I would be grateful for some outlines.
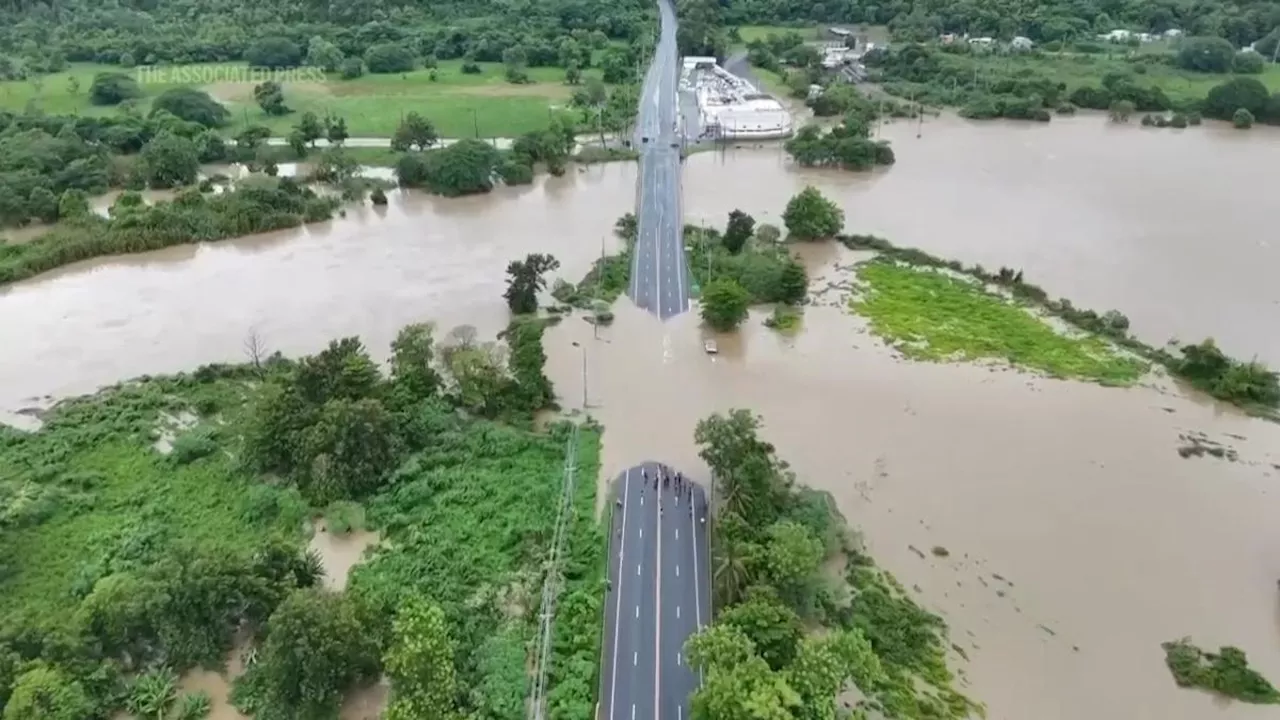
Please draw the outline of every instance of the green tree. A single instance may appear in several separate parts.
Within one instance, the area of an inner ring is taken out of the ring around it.
[[[720,277],[709,282],[702,290],[701,303],[701,314],[703,321],[716,330],[726,331],[734,329],[747,318],[751,300],[750,293],[735,280],[728,277]]]
[[[392,685],[392,698],[386,714],[387,720],[418,720],[423,717],[445,720],[456,716],[455,700],[456,682],[454,663],[455,646],[448,634],[444,611],[419,598],[415,598],[400,606],[393,625],[393,640],[385,658],[385,666]]]
[[[1232,123],[1235,128],[1240,129],[1248,129],[1252,127],[1255,119],[1253,114],[1247,108],[1239,108],[1232,114]]]
[[[290,147],[295,153],[299,159],[305,158],[308,151],[308,142],[306,137],[298,128],[292,129],[287,137],[287,142]]]
[[[755,219],[740,210],[736,209],[730,212],[728,223],[722,239],[725,247],[733,254],[739,253],[753,234],[755,226]]]
[[[59,205],[58,199],[48,187],[38,186],[32,190],[28,200],[28,210],[31,215],[46,223],[51,223],[57,221]]]
[[[81,217],[87,217],[91,212],[91,207],[87,193],[80,189],[72,188],[63,192],[58,203],[57,216],[62,219],[67,219]]]
[[[572,62],[565,67],[565,83],[571,85],[577,85],[581,83],[582,79],[582,73],[576,62]]]
[[[141,97],[142,92],[134,78],[123,73],[111,72],[104,72],[95,74],[89,90],[89,97],[92,104],[102,106],[116,105],[133,98]]]
[[[843,211],[831,201],[826,198],[814,187],[808,186],[789,201],[783,214],[783,219],[790,237],[801,240],[814,240],[831,237],[839,233],[843,227],[844,217]]]
[[[315,36],[310,39],[306,56],[306,64],[321,69],[326,72],[334,72],[338,70],[344,59],[343,53],[338,47],[319,36]]]
[[[518,84],[529,83],[529,78],[527,73],[528,63],[528,54],[524,47],[517,45],[505,49],[502,56],[504,65],[505,75],[508,82]]]
[[[266,627],[266,638],[256,662],[242,681],[255,689],[254,715],[260,718],[296,720],[335,716],[344,692],[357,681],[370,677],[378,670],[379,649],[375,638],[353,599],[319,590],[301,590],[290,595],[271,615]]]
[[[361,77],[365,72],[365,68],[364,61],[358,57],[349,57],[342,61],[339,70],[341,77],[346,80],[352,80]]]
[[[324,126],[326,138],[331,146],[340,146],[348,139],[349,135],[346,123],[344,118],[337,116],[330,115],[325,118]]]
[[[1176,64],[1183,69],[1208,73],[1225,73],[1230,71],[1236,51],[1229,41],[1219,37],[1192,37],[1181,40],[1176,57]]]
[[[1244,74],[1258,74],[1262,73],[1265,67],[1265,61],[1260,53],[1253,51],[1243,51],[1235,54],[1232,61],[1232,70],[1237,73]]]
[[[254,91],[254,99],[266,115],[278,116],[287,114],[292,111],[285,104],[282,86],[277,81],[267,81],[255,86]]]
[[[775,523],[767,530],[767,540],[764,546],[764,559],[769,581],[794,608],[807,609],[813,590],[817,572],[825,554],[822,542],[811,533],[806,526],[787,520]]]
[[[439,139],[438,133],[430,120],[415,112],[409,112],[400,122],[391,140],[391,148],[399,152],[403,152],[413,149],[425,150],[436,144]]]
[[[93,704],[80,683],[67,677],[62,671],[44,664],[37,664],[24,672],[14,681],[8,701],[4,708],[3,720],[83,720],[93,715]]]
[[[419,400],[434,396],[440,388],[441,379],[435,368],[435,353],[433,333],[434,327],[427,323],[417,323],[408,325],[401,329],[392,344],[391,371],[392,382],[399,388],[403,389],[411,397]]]
[[[414,67],[414,56],[406,47],[397,43],[388,42],[371,46],[364,53],[364,65],[370,73],[378,74],[399,73],[411,71]]]
[[[1202,104],[1203,113],[1209,117],[1224,120],[1230,120],[1237,109],[1243,108],[1249,110],[1255,117],[1264,116],[1270,97],[1266,86],[1255,77],[1235,77],[1211,88]]]
[[[761,224],[756,230],[755,235],[759,243],[768,244],[773,244],[778,242],[781,237],[781,231],[773,224]]]
[[[802,264],[793,258],[788,258],[781,270],[778,281],[778,295],[781,302],[792,304],[798,304],[806,298],[808,281],[807,272]]]
[[[314,147],[315,141],[321,138],[325,133],[325,128],[319,117],[313,112],[308,111],[303,113],[294,129],[301,134],[306,143]]]
[[[1126,123],[1129,121],[1136,109],[1135,103],[1129,100],[1122,99],[1113,101],[1110,106],[1109,111],[1109,117],[1113,122],[1122,123]]]
[[[879,686],[885,679],[878,657],[874,653],[870,644],[862,634],[856,631],[838,631],[824,638],[806,638],[800,642],[796,658],[783,674],[789,686],[795,689],[802,701],[794,717],[798,720],[830,720],[836,717],[835,699],[851,679],[864,692]]]
[[[457,196],[487,192],[492,189],[496,172],[503,162],[502,154],[491,145],[483,141],[472,139],[463,139],[444,148],[427,153],[414,153],[402,155],[397,162],[397,175],[402,185],[413,187],[424,187],[433,192],[447,196]]]
[[[150,115],[154,117],[161,112],[167,112],[180,119],[201,124],[210,128],[223,127],[231,116],[226,107],[209,96],[206,92],[190,87],[175,87],[166,90],[153,100]]]
[[[303,441],[305,457],[309,460],[308,478],[303,490],[317,505],[347,499],[358,499],[374,492],[397,463],[399,446],[394,419],[381,402],[373,399],[352,400],[336,399],[325,403],[314,425],[308,428]]]
[[[536,312],[538,308],[538,293],[546,288],[545,273],[559,269],[559,261],[551,255],[535,253],[527,255],[523,261],[511,261],[507,268],[507,287],[503,295],[512,313],[519,314],[527,314]]]
[[[798,645],[804,633],[798,616],[766,588],[750,591],[746,601],[724,608],[716,620],[717,624],[735,628],[752,641],[757,651],[773,670],[781,670],[790,664],[795,657]]]
[[[196,146],[192,141],[175,135],[167,131],[157,136],[143,148],[142,157],[148,184],[154,188],[170,188],[194,183],[199,173],[200,160]]]
[[[699,633],[689,640],[687,650],[692,666],[704,670],[704,681],[692,698],[692,720],[790,720],[802,705],[802,698],[788,683],[785,676],[771,670],[766,662],[756,654],[753,644],[736,630],[717,625]]]
[[[244,52],[244,58],[251,67],[271,69],[285,69],[297,67],[302,63],[303,54],[301,49],[293,42],[287,38],[278,36],[263,37],[249,45]]]

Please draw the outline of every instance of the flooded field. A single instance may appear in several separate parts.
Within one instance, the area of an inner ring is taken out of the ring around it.
[[[1271,717],[1269,707],[1221,704],[1206,695],[1176,688],[1165,667],[1160,642],[1190,635],[1204,645],[1235,644],[1248,652],[1255,669],[1280,679],[1276,586],[1280,563],[1274,530],[1280,499],[1280,427],[1220,413],[1201,403],[1143,388],[1126,390],[1030,377],[1013,371],[900,361],[839,308],[808,308],[803,333],[789,340],[763,327],[758,312],[737,336],[720,336],[715,360],[703,354],[703,333],[692,316],[662,325],[627,306],[597,342],[587,322],[568,320],[549,334],[550,375],[567,407],[580,405],[584,347],[591,412],[605,424],[604,478],[649,458],[706,473],[692,440],[695,423],[710,413],[746,406],[765,416],[766,434],[804,483],[830,492],[876,556],[926,606],[942,613],[971,662],[954,661],[970,682],[967,691],[988,704],[992,720],[1162,717],[1174,720]],[[1240,462],[1178,456],[1179,435],[1199,431],[1238,450]],[[948,548],[946,559],[931,555],[934,545]]]
[[[691,438],[696,421],[714,411],[747,406],[766,416],[766,433],[806,483],[831,491],[881,563],[952,623],[953,639],[973,660],[957,663],[995,720],[1159,717],[1174,720],[1265,717],[1268,711],[1177,689],[1164,666],[1160,642],[1190,634],[1204,648],[1233,643],[1247,651],[1256,669],[1280,681],[1276,582],[1280,557],[1273,530],[1280,508],[1280,429],[1168,391],[1108,389],[977,367],[918,364],[898,360],[839,306],[809,307],[801,334],[787,339],[761,327],[758,313],[738,335],[718,338],[719,356],[707,358],[695,314],[661,325],[623,301],[614,326],[593,339],[590,325],[572,317],[548,335],[549,371],[567,408],[581,404],[584,354],[590,410],[605,423],[605,477],[644,458],[700,469]],[[1179,131],[1115,127],[1093,116],[1041,125],[940,121],[886,126],[900,159],[894,168],[865,175],[795,170],[777,148],[694,154],[683,175],[686,220],[721,223],[733,207],[776,223],[788,198],[807,183],[816,185],[845,208],[849,232],[871,233],[973,264],[1021,266],[1032,281],[1083,306],[1121,309],[1145,339],[1216,337],[1229,352],[1280,364],[1280,258],[1267,235],[1275,219],[1266,177],[1280,155],[1280,133],[1261,128],[1245,133],[1209,127]],[[635,206],[635,166],[612,163],[477,198],[449,200],[396,192],[388,208],[357,208],[333,222],[247,239],[85,262],[0,290],[0,408],[10,413],[133,376],[243,358],[245,338],[254,331],[270,351],[311,352],[333,337],[358,334],[379,353],[405,323],[432,319],[443,329],[466,323],[488,336],[506,323],[503,268],[528,252],[552,252],[563,264],[561,275],[576,280],[612,241],[613,220]],[[1236,449],[1239,462],[1178,456],[1179,436],[1197,431]],[[843,253],[827,246],[805,248],[805,262],[828,275],[814,286],[838,282]]]

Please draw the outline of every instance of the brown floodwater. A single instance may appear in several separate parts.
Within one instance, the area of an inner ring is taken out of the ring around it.
[[[698,470],[693,425],[710,412],[744,406],[766,415],[767,435],[808,484],[831,491],[881,562],[951,623],[954,640],[973,660],[955,662],[993,718],[1252,718],[1265,712],[1173,687],[1158,644],[1189,634],[1202,646],[1239,645],[1261,671],[1280,681],[1280,547],[1275,542],[1280,429],[1159,388],[1114,389],[1034,378],[1006,370],[900,362],[838,305],[846,253],[828,245],[803,249],[830,304],[807,309],[803,331],[788,339],[760,327],[760,314],[709,358],[694,314],[661,324],[621,301],[616,323],[595,340],[587,323],[572,317],[548,335],[549,371],[568,407],[580,405],[584,352],[592,411],[606,424],[604,464],[609,474],[647,457]],[[884,127],[901,160],[892,169],[861,175],[793,169],[776,148],[693,155],[683,178],[688,221],[716,221],[737,206],[775,223],[790,195],[808,183],[818,186],[845,209],[849,231],[874,233],[966,262],[1020,267],[1050,292],[1099,309],[1119,307],[1147,339],[1216,337],[1232,352],[1280,363],[1280,296],[1266,173],[1280,158],[1280,133],[1207,127],[1177,131],[1113,126],[1094,116],[1037,125],[936,120]],[[505,264],[529,252],[551,252],[563,262],[562,275],[576,280],[611,239],[613,220],[635,206],[635,167],[601,165],[483,197],[449,200],[396,192],[388,208],[359,207],[333,222],[253,238],[84,262],[0,290],[0,408],[12,412],[140,374],[176,371],[207,362],[239,359],[251,330],[273,351],[309,353],[336,336],[358,334],[380,355],[400,325],[419,321],[472,326],[488,336],[507,322],[502,297]],[[1178,457],[1179,435],[1195,432],[1229,443],[1241,461]]]
[[[1035,378],[1009,370],[899,361],[846,312],[836,307],[808,307],[802,332],[789,339],[763,327],[764,312],[756,312],[740,333],[717,337],[719,355],[704,354],[704,334],[691,314],[663,325],[625,305],[596,341],[587,322],[570,318],[548,335],[549,374],[567,407],[581,406],[584,352],[589,409],[604,425],[604,478],[645,460],[659,459],[707,477],[691,437],[698,419],[733,408],[749,408],[765,417],[765,436],[792,465],[802,483],[831,492],[879,562],[950,623],[952,639],[971,659],[951,662],[968,679],[963,689],[988,705],[991,720],[1160,717],[1170,720],[1273,717],[1274,709],[1218,702],[1206,695],[1174,687],[1159,643],[1188,635],[1210,649],[1233,643],[1248,652],[1254,668],[1280,680],[1277,579],[1280,575],[1280,550],[1274,529],[1280,506],[1280,474],[1269,464],[1280,462],[1280,427],[1219,412],[1205,403],[1146,388],[1118,389]],[[1181,459],[1179,434],[1201,432],[1238,450],[1241,460]],[[934,546],[946,547],[950,557],[934,557]]]

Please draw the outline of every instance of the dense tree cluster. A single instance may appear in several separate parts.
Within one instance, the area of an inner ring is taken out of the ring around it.
[[[286,228],[330,218],[338,203],[331,198],[324,198],[288,178],[277,180],[267,178],[262,182],[246,183],[229,192],[210,194],[195,188],[187,188],[173,201],[147,206],[137,192],[125,192],[112,207],[110,219],[89,213],[86,199],[68,190],[57,205],[57,217],[67,219],[34,240],[21,244],[0,245],[0,283],[13,282],[72,262],[105,255],[143,252],[180,244],[217,240]]]
[[[69,61],[109,63],[123,66],[244,60],[258,67],[289,68],[305,63],[334,72],[398,72],[433,59],[465,58],[500,63],[506,50],[520,47],[530,67],[577,64],[579,68],[590,66],[592,50],[600,50],[609,39],[630,41],[640,37],[652,21],[653,5],[637,0],[601,5],[572,0],[497,8],[470,0],[455,0],[433,4],[365,2],[343,4],[234,1],[216,5],[184,0],[116,8],[75,0],[68,5],[7,5],[0,9],[0,47],[11,49],[0,69],[11,77],[59,70]]]
[[[686,648],[691,665],[706,673],[704,683],[694,696],[692,717],[698,720],[737,720],[748,717],[806,720],[834,717],[836,696],[849,681],[868,692],[884,681],[880,663],[863,632],[856,628],[837,628],[829,633],[807,636],[801,620],[823,620],[826,606],[834,597],[819,568],[827,554],[839,548],[842,528],[820,497],[796,488],[788,466],[776,458],[773,447],[759,438],[760,419],[745,410],[733,410],[726,416],[714,415],[698,423],[695,434],[701,456],[710,466],[716,485],[713,580],[718,616],[714,625],[690,639]]]
[[[119,544],[103,554],[78,583],[77,606],[69,624],[50,627],[28,625],[15,618],[0,632],[0,707],[6,720],[77,720],[108,715],[123,700],[136,710],[150,710],[150,717],[158,717],[171,707],[199,706],[199,699],[178,696],[168,672],[141,672],[152,667],[180,669],[220,663],[230,649],[238,627],[261,627],[292,594],[316,586],[322,574],[318,559],[281,542],[270,542],[247,554],[162,544],[154,537],[149,541]],[[122,528],[139,540],[145,528]]]
[[[442,148],[429,149],[437,142],[436,132],[428,121],[410,113],[402,122],[391,142],[398,149],[423,148],[425,152],[408,152],[399,158],[396,165],[397,178],[402,186],[421,188],[444,196],[457,196],[489,192],[499,180],[511,185],[531,183],[534,165],[541,165],[555,175],[563,174],[576,144],[574,124],[564,115],[553,117],[549,129],[529,132],[515,139],[509,151],[500,150],[484,140],[465,139]]]
[[[921,40],[936,38],[942,32],[1009,39],[1020,34],[1038,42],[1087,38],[1119,28],[1156,33],[1176,28],[1192,36],[1224,37],[1235,47],[1243,47],[1273,32],[1280,20],[1280,8],[1267,0],[1225,0],[1188,5],[1167,0],[1157,3],[1132,1],[1112,4],[1058,0],[1030,3],[1007,0],[984,0],[959,4],[938,0],[910,3],[878,3],[862,0],[845,3],[776,3],[765,0],[750,0],[732,3],[724,10],[724,22],[732,25],[771,24],[806,21],[887,25],[899,37]]]
[[[893,151],[888,142],[873,140],[869,138],[870,128],[862,117],[852,113],[845,117],[844,121],[824,133],[818,125],[807,125],[785,143],[785,149],[799,165],[810,167],[834,167],[854,171],[868,170],[878,165],[892,165],[896,159]]]

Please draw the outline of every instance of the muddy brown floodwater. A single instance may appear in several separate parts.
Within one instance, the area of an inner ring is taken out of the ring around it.
[[[1280,427],[1246,419],[1196,400],[1147,388],[1110,389],[973,367],[899,362],[840,307],[809,307],[803,332],[788,340],[760,327],[760,314],[708,359],[694,314],[661,324],[622,301],[614,324],[595,341],[587,324],[573,317],[548,334],[549,371],[568,407],[580,403],[582,353],[586,353],[592,411],[605,423],[605,476],[646,457],[698,470],[692,427],[710,412],[745,406],[765,415],[768,435],[806,483],[831,491],[880,561],[951,623],[953,638],[973,660],[957,664],[994,719],[1261,718],[1268,711],[1174,688],[1159,643],[1190,634],[1201,646],[1239,645],[1260,671],[1280,681],[1276,580],[1280,573],[1274,518],[1280,515]],[[716,221],[736,206],[774,222],[795,190],[812,183],[842,204],[850,232],[870,232],[971,263],[1017,266],[1052,293],[1098,309],[1119,308],[1147,339],[1215,337],[1232,353],[1280,363],[1280,289],[1267,174],[1280,160],[1280,132],[1207,127],[1177,131],[1112,126],[1096,116],[1037,125],[940,120],[884,127],[900,158],[890,170],[861,175],[797,170],[774,148],[698,154],[687,160],[683,197],[689,221]],[[360,208],[333,222],[267,236],[82,263],[0,290],[0,407],[9,412],[133,376],[241,358],[243,341],[254,328],[272,351],[311,352],[333,337],[358,334],[379,354],[404,323],[470,324],[489,335],[506,323],[501,297],[505,264],[529,252],[553,252],[575,280],[596,256],[615,219],[635,205],[635,167],[609,164],[479,198],[448,200],[395,192],[387,209]],[[1240,462],[1178,456],[1179,435],[1195,431],[1226,442],[1240,452]],[[833,247],[810,247],[805,262],[830,276],[847,256]]]

